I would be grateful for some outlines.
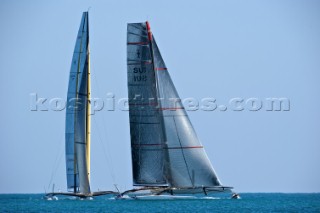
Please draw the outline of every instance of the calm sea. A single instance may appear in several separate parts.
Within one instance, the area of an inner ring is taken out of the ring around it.
[[[49,201],[42,199],[43,194],[0,194],[0,212],[130,212],[134,213],[167,212],[255,212],[320,212],[320,193],[311,193],[305,194],[299,193],[295,194],[275,193],[241,193],[241,199],[237,200],[226,198],[205,199],[187,200],[148,201],[130,200],[114,200],[107,196],[97,197],[92,200],[86,200],[72,199],[64,197],[56,201]]]

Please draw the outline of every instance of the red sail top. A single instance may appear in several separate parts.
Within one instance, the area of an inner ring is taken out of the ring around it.
[[[148,38],[151,42],[152,40],[152,34],[149,22],[147,21],[146,20],[146,25],[148,34]]]

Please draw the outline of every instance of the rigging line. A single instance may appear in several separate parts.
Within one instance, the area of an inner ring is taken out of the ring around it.
[[[111,155],[109,151],[111,146],[110,146],[108,138],[107,130],[106,125],[106,120],[104,114],[102,113],[103,128],[106,140],[107,150],[105,153],[108,154],[110,163],[111,164],[110,166],[112,174],[114,180],[113,180],[115,183],[116,175],[114,172],[113,163]],[[100,90],[101,92],[100,87],[96,78],[94,74],[92,75],[93,81],[96,83],[93,85],[96,85],[98,93]],[[94,70],[92,64],[91,66],[92,70]],[[102,144],[104,149],[105,149],[103,144]],[[95,72],[91,72],[91,74],[93,73]],[[93,115],[92,117],[94,117]]]
[[[113,162],[111,155],[109,151],[111,146],[110,145],[109,143],[106,125],[106,121],[104,113],[102,113],[102,119],[103,130],[105,135],[104,135],[106,139],[107,153],[108,154],[111,166],[111,171],[113,176],[116,178],[116,174],[114,173]],[[91,73],[94,83],[95,81],[96,88],[98,92],[99,93],[99,91],[101,91],[100,87],[97,80],[95,76],[95,74],[92,75],[92,73],[95,73],[96,72],[91,72]],[[94,69],[92,64],[91,63],[91,67],[92,69],[90,70],[94,70]],[[98,94],[98,95],[102,95],[100,94]],[[94,117],[93,115],[92,117]]]
[[[53,181],[53,179],[60,165],[61,160],[63,155],[63,151],[62,153],[61,151],[60,156],[57,163],[55,168],[54,171],[54,175],[52,176],[52,180],[50,181]]]
[[[115,183],[115,179],[113,167],[111,161],[108,157],[108,155],[104,145],[102,142],[102,140],[99,128],[96,121],[95,117],[93,115],[93,120],[97,130],[98,130],[98,135],[99,141],[103,149],[104,155],[106,159],[107,165],[108,163],[107,167],[109,168],[109,172],[111,176],[113,183]]]
[[[50,187],[52,183],[54,177],[58,168],[59,167],[63,152],[62,151],[62,147],[64,146],[60,145],[58,151],[53,165],[53,169],[51,175],[48,187],[48,192],[50,189]],[[63,141],[63,134],[61,134],[59,140],[58,140],[60,144],[64,144],[62,143]]]

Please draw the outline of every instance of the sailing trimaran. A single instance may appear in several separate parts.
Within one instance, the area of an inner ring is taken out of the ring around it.
[[[104,191],[92,192],[90,186],[90,68],[88,12],[84,12],[78,33],[71,65],[67,101],[65,139],[67,186],[68,192],[54,192],[45,194],[47,199],[57,195],[77,196],[82,198],[110,194],[118,194],[116,198],[121,199],[129,198],[142,199],[184,199],[193,198],[189,194],[204,194],[226,192],[231,192],[232,187],[222,186],[198,138],[186,112],[182,105],[178,94],[175,88],[151,31],[148,22],[128,24],[127,33],[127,60],[128,82],[130,128],[132,159],[133,181],[135,188],[124,192]]]
[[[132,23],[127,25],[127,64],[129,108],[131,143],[133,178],[134,186],[140,187],[121,194],[133,196],[136,198],[157,199],[161,196],[169,197],[178,194],[205,194],[221,192],[231,192],[232,187],[222,186],[207,156],[203,146],[200,142],[185,110],[168,72],[168,70],[162,58],[156,42],[151,32],[149,22],[143,23]]]

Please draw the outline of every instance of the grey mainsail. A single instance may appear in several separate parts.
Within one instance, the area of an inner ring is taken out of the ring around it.
[[[164,184],[170,187],[185,188],[208,187],[221,187],[220,182],[208,158],[204,149],[197,136],[186,112],[182,105],[178,94],[175,88],[151,31],[148,22],[144,23],[136,23],[128,24],[127,39],[128,90],[129,96],[129,111],[132,157],[134,185],[151,186],[154,184]]]
[[[89,194],[90,192],[89,173],[89,169],[90,160],[88,156],[89,142],[88,132],[89,132],[88,97],[90,90],[88,78],[90,73],[89,62],[89,35],[88,12],[84,12],[82,18],[78,33],[72,60],[69,79],[69,83],[67,99],[66,120],[66,131],[65,135],[66,147],[66,162],[67,184],[68,190],[76,193]]]

